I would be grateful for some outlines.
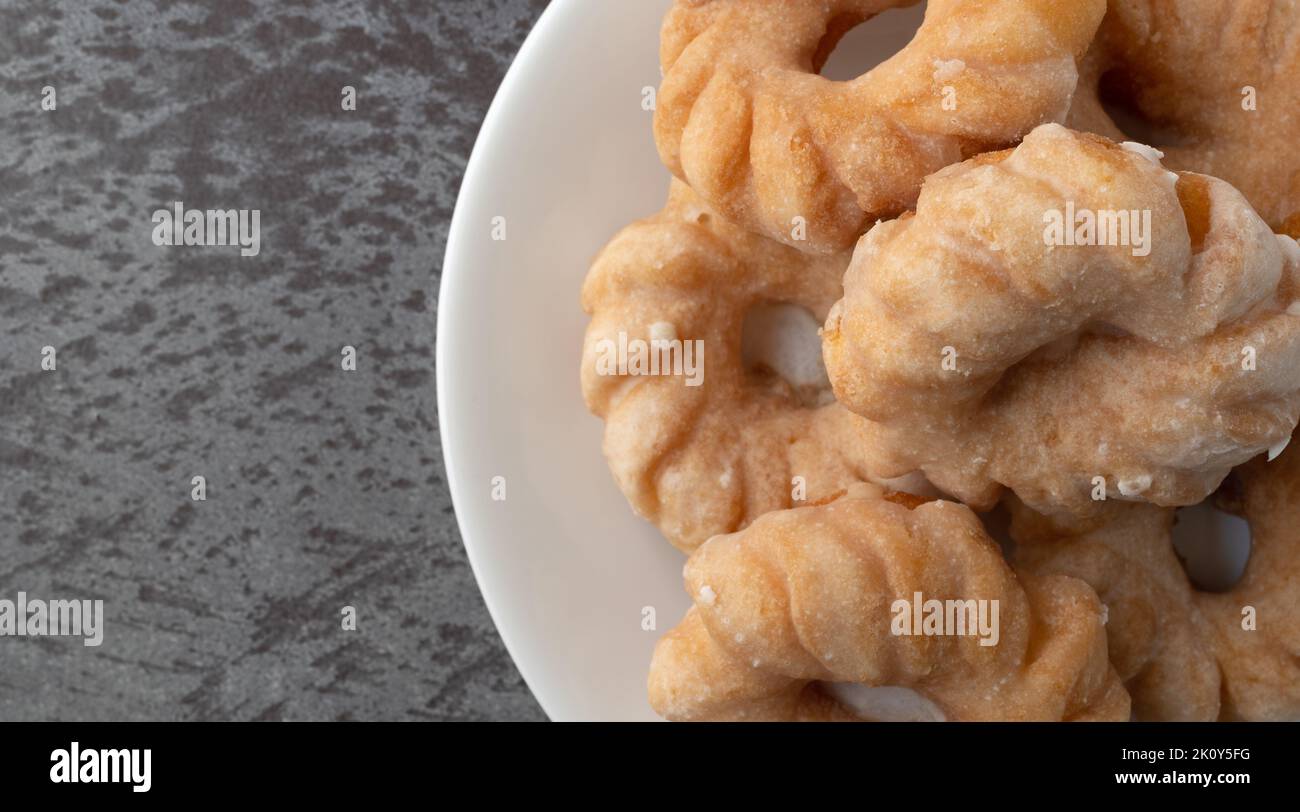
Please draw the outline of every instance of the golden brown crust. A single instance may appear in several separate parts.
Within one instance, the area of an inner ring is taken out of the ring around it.
[[[592,319],[584,345],[583,390],[590,409],[606,420],[605,455],[630,504],[691,556],[684,576],[695,605],[657,647],[648,682],[652,706],[670,719],[856,720],[868,714],[841,689],[892,685],[912,692],[949,719],[1124,719],[1158,720],[1300,718],[1300,556],[1300,449],[1267,464],[1256,455],[1292,435],[1300,412],[1300,244],[1300,182],[1300,80],[1300,5],[1272,0],[1113,0],[1097,41],[1088,47],[1106,0],[931,0],[924,25],[907,49],[853,82],[831,82],[816,75],[841,36],[858,23],[913,0],[679,0],[663,23],[655,137],[663,161],[677,177],[665,210],[620,232],[595,261],[582,295]],[[1255,545],[1244,577],[1230,592],[1209,595],[1192,585],[1172,548],[1173,506],[1200,502],[1236,465],[1234,505],[1251,524]],[[741,349],[746,313],[770,302],[793,303],[824,322],[824,353],[839,404],[749,365]],[[916,594],[1000,603],[999,644],[983,647],[976,636],[900,636],[891,632],[892,603]],[[619,336],[704,341],[706,374],[698,387],[679,377],[599,373],[598,346]],[[1149,214],[1148,253],[1122,245],[1074,246],[1044,241],[1045,214],[1075,211]],[[1016,546],[1013,572],[968,507],[862,483],[917,471],[976,508],[1005,499]],[[1161,130],[1163,156],[1128,140],[1100,102],[1102,84]],[[846,249],[875,218],[903,214],[861,238],[851,263]]]
[[[1173,510],[1146,505],[1111,505],[1105,514],[1082,526],[1061,527],[1011,499],[1017,571],[1078,577],[1094,587],[1107,607],[1111,659],[1132,696],[1135,716],[1143,720],[1227,720],[1272,721],[1300,719],[1300,635],[1295,624],[1300,606],[1300,449],[1289,449],[1274,461],[1259,457],[1233,472],[1236,507],[1249,523],[1253,540],[1245,573],[1233,588],[1223,594],[1200,591],[1190,582],[1174,552],[1172,542]]]
[[[1193,588],[1175,554],[1171,538],[1174,510],[1142,504],[1109,503],[1105,512],[1085,523],[1061,526],[1025,507],[1011,496],[1006,500],[1012,514],[1011,536],[1016,542],[1014,566],[1021,573],[1069,575],[1091,584],[1107,608],[1107,632],[1110,659],[1132,697],[1134,716],[1141,721],[1212,721],[1220,711],[1220,675],[1213,644]]]
[[[1076,61],[1085,52],[1103,15],[1105,0],[932,0],[916,37],[903,51],[856,80],[838,83],[815,75],[832,42],[847,29],[887,9],[912,4],[913,0],[679,0],[665,19],[661,35],[662,84],[657,101],[654,133],[664,164],[734,222],[809,252],[832,252],[847,248],[873,219],[897,214],[912,205],[924,175],[977,153],[1012,144],[1039,123],[1063,120],[1078,77]],[[791,233],[795,217],[807,223],[805,240]]]
[[[830,698],[824,686],[830,683],[909,687],[953,720],[1127,720],[1130,702],[1107,658],[1100,602],[1093,591],[1079,580],[1057,576],[1017,578],[970,509],[949,501],[931,501],[912,509],[888,500],[880,487],[860,483],[829,505],[768,513],[739,533],[714,538],[691,557],[684,576],[695,607],[657,646],[649,679],[650,704],[662,715],[675,720],[759,719],[770,720],[853,718],[852,709]],[[929,598],[999,601],[997,644],[984,646],[977,635],[899,635],[891,628],[894,602],[913,600],[917,591]]]
[[[1079,87],[1068,120],[1069,126],[1127,140],[1099,102],[1099,89],[1104,77],[1106,93],[1133,109],[1161,134],[1168,167],[1218,176],[1239,189],[1274,230],[1300,238],[1300,152],[1294,148],[1300,128],[1300,6],[1288,0],[1179,0],[1178,4],[1152,0],[1110,0],[1108,12],[1084,64]]]
[[[615,478],[636,512],[656,524],[673,544],[688,552],[713,535],[740,529],[762,513],[795,505],[797,495],[811,502],[833,495],[870,474],[869,446],[857,442],[859,418],[831,401],[828,392],[798,391],[778,376],[747,368],[741,353],[744,316],[757,304],[790,303],[806,309],[811,324],[819,323],[841,291],[840,279],[849,255],[812,256],[735,227],[702,203],[687,186],[675,181],[665,210],[620,231],[596,258],[582,290],[583,308],[593,316],[585,337],[582,370],[583,393],[592,412],[606,420],[604,448]],[[649,340],[656,329],[684,342],[702,341],[703,361],[701,384],[692,387],[685,375],[601,374],[602,341]]]
[[[1243,516],[1250,524],[1252,543],[1250,557],[1241,578],[1228,593],[1202,593],[1197,602],[1214,635],[1214,644],[1223,678],[1222,718],[1249,720],[1300,720],[1300,628],[1296,622],[1300,615],[1300,448],[1290,446],[1272,463],[1262,456],[1233,472],[1240,488]]]
[[[879,225],[861,240],[844,279],[845,297],[832,310],[823,332],[825,361],[839,402],[872,421],[863,427],[877,447],[891,451],[882,474],[922,469],[937,486],[971,504],[988,507],[1004,485],[1038,510],[1078,517],[1097,510],[1098,477],[1104,478],[1105,496],[1172,505],[1199,503],[1237,465],[1290,436],[1300,412],[1300,316],[1294,307],[1300,278],[1300,247],[1289,237],[1275,235],[1231,186],[1201,175],[1168,173],[1142,150],[1045,124],[1010,153],[950,167],[928,179],[914,216]],[[1056,245],[1046,238],[1050,216],[1082,211],[1150,213],[1149,254],[1134,236],[1118,245]]]

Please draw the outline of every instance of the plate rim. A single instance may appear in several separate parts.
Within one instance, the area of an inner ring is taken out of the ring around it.
[[[484,567],[471,540],[475,535],[461,508],[468,503],[468,498],[457,484],[460,479],[460,463],[447,439],[448,346],[449,322],[456,318],[454,308],[444,308],[445,303],[459,297],[463,276],[467,273],[455,259],[468,235],[462,236],[466,229],[467,190],[475,189],[488,150],[488,143],[496,138],[506,99],[514,95],[525,71],[520,66],[530,61],[562,14],[575,6],[573,0],[552,0],[542,12],[520,46],[495,93],[476,136],[460,185],[448,228],[447,242],[443,257],[436,312],[435,343],[435,379],[439,442],[443,456],[445,477],[462,546],[465,551],[475,582],[497,634],[534,700],[550,720],[557,718],[548,703],[535,688],[535,681],[529,676],[533,669],[517,656],[518,647],[499,620],[501,611],[484,575]]]

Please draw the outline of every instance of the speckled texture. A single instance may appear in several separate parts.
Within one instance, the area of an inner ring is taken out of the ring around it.
[[[437,432],[433,346],[439,272],[448,224],[464,165],[493,92],[544,0],[346,0],[184,3],[170,0],[10,0],[0,4],[0,523],[0,595],[104,599],[106,640],[97,650],[70,639],[0,637],[0,719],[364,719],[543,719],[497,637],[464,556],[446,487]],[[161,248],[151,244],[151,213],[178,200],[197,208],[260,208],[262,254],[243,259],[231,248]],[[340,370],[341,347],[357,346],[358,371]],[[341,631],[340,609],[357,607],[359,631]],[[341,110],[342,86],[358,87],[358,111]],[[207,478],[208,501],[189,498],[193,475]],[[44,345],[57,347],[57,371],[40,371]],[[40,110],[45,85],[57,88],[58,110]]]

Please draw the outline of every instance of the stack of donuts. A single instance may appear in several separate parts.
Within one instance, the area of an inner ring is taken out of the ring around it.
[[[931,0],[912,42],[861,77],[835,82],[819,74],[843,34],[907,0],[677,0],[663,22],[654,140],[672,178],[664,210],[625,228],[597,255],[581,294],[588,315],[581,379],[588,408],[605,421],[604,454],[630,506],[687,556],[683,580],[694,606],[657,644],[648,679],[650,705],[671,720],[1271,720],[1300,718],[1300,446],[1287,451],[1300,411],[1300,3],[1275,0]],[[1179,509],[1205,502],[1248,522],[1252,548],[1243,575],[1225,592],[1196,587],[1172,542]],[[630,340],[666,358],[688,343],[703,350],[693,379],[670,364],[612,366],[604,355]]]

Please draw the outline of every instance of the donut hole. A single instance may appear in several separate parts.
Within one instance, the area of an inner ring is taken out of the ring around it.
[[[742,361],[747,372],[756,383],[770,383],[774,377],[784,382],[801,404],[811,406],[826,403],[832,398],[829,380],[824,364],[819,330],[822,324],[806,308],[787,303],[763,303],[753,307],[746,313],[743,324],[741,346]]]
[[[1100,104],[1117,128],[1130,140],[1156,148],[1186,146],[1190,141],[1185,135],[1169,124],[1156,121],[1141,111],[1136,102],[1136,93],[1133,79],[1120,69],[1114,69],[1103,74],[1100,79],[1097,91]]]
[[[820,682],[817,686],[821,691],[861,719],[876,722],[913,722],[946,721],[945,713],[935,703],[910,688],[895,686],[872,686],[860,683]]]
[[[1251,549],[1251,534],[1248,522],[1239,516],[1220,509],[1210,500],[1197,505],[1177,509],[1173,531],[1173,544],[1189,578],[1198,589],[1208,592],[1225,592],[1231,590],[1240,579],[1245,569]]]
[[[924,18],[926,3],[921,3],[913,7],[889,9],[855,25],[853,18],[843,17],[832,20],[813,60],[814,68],[825,78],[835,81],[850,81],[861,76],[904,49],[916,34]]]

